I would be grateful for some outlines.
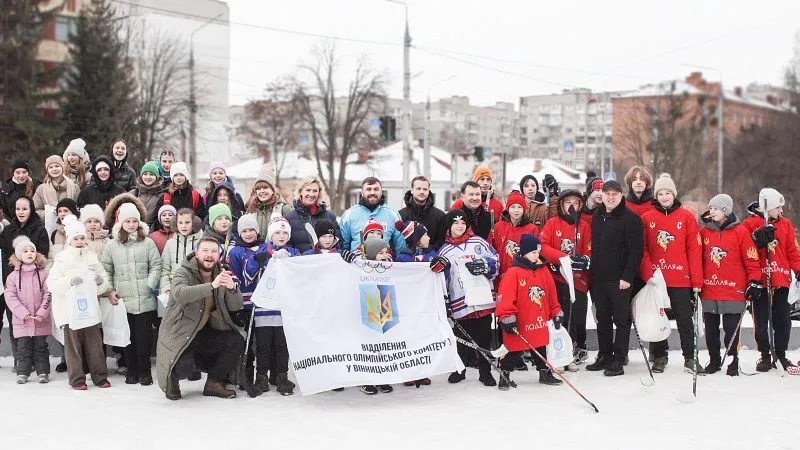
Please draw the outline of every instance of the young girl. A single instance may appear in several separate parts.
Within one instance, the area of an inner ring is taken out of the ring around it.
[[[185,208],[193,210],[198,221],[196,228],[202,227],[202,222],[206,217],[207,211],[201,195],[197,190],[193,188],[188,178],[189,171],[185,163],[181,162],[177,162],[172,165],[170,173],[171,180],[170,184],[166,187],[163,195],[157,206],[159,210],[162,205],[171,205],[177,210]]]
[[[154,161],[149,161],[143,165],[140,171],[140,175],[136,181],[136,187],[129,192],[142,202],[147,212],[145,221],[152,230],[157,221],[156,213],[159,211],[158,206],[159,201],[163,195],[163,189],[158,164]]]
[[[9,276],[4,294],[7,307],[12,313],[13,334],[17,339],[17,384],[25,384],[35,366],[39,384],[49,382],[50,365],[47,338],[51,332],[52,326],[50,314],[51,298],[46,282],[48,273],[44,266],[46,262],[43,256],[37,253],[35,245],[25,236],[19,236],[13,242],[15,253],[9,259],[15,271]]]
[[[79,194],[80,189],[73,181],[64,176],[64,162],[60,156],[56,155],[52,155],[46,159],[45,166],[46,170],[44,181],[36,190],[33,198],[37,213],[43,220],[45,217],[45,206],[55,207],[60,201],[65,199],[76,200]]]
[[[538,235],[540,230],[525,213],[525,198],[519,191],[512,191],[507,198],[506,209],[502,213],[500,222],[496,224],[492,236],[492,246],[499,254],[499,277],[501,277],[511,266],[517,250],[519,246],[519,240],[523,234],[531,234]]]
[[[341,253],[341,252],[337,245],[338,241],[336,237],[336,231],[337,229],[333,222],[326,219],[319,219],[314,225],[314,230],[318,240],[317,244],[307,251],[303,253],[304,256],[308,255],[330,253]]]
[[[470,336],[465,336],[457,326],[454,331],[457,336],[467,340],[471,337],[480,347],[487,348],[491,345],[491,316],[494,311],[495,303],[494,299],[487,299],[484,305],[468,306],[465,301],[465,292],[462,286],[460,270],[467,270],[472,276],[484,276],[491,282],[497,274],[498,255],[487,241],[473,233],[462,210],[457,209],[448,211],[444,218],[442,228],[445,232],[445,242],[437,254],[451,262],[451,267],[446,272],[448,296],[447,307],[453,317]],[[496,381],[491,373],[491,365],[483,358],[477,358],[479,373],[479,381],[486,386],[496,386]],[[474,358],[476,351],[459,343],[457,347],[458,354],[465,363]],[[448,378],[449,383],[458,383],[466,378],[466,369],[461,372],[452,372]],[[490,282],[492,291],[494,291],[494,284]],[[458,261],[463,264],[459,267]]]
[[[224,246],[228,237],[228,231],[232,225],[232,215],[230,209],[227,205],[221,204],[217,204],[209,208],[208,223],[204,232],[203,237],[210,237],[218,241],[222,247]],[[232,230],[231,236],[234,236],[234,230]]]
[[[100,328],[100,323],[77,330],[70,329],[69,325],[72,306],[67,294],[71,286],[76,286],[85,283],[97,286],[97,296],[103,296],[109,289],[107,276],[95,253],[86,248],[86,230],[80,221],[73,221],[66,226],[67,246],[56,258],[47,280],[48,289],[52,294],[52,312],[55,325],[64,329],[65,351],[70,386],[77,390],[87,390],[84,366],[88,368],[94,384],[104,389],[111,386],[107,379],[107,369]],[[111,303],[116,305],[116,299],[108,298]]]
[[[206,200],[206,206],[210,209],[213,205],[220,204],[227,205],[231,212],[231,219],[235,224],[242,215],[243,211],[243,205],[239,203],[238,197],[232,184],[226,181],[223,181],[212,190],[209,196]]]
[[[227,177],[225,164],[220,161],[212,161],[209,166],[209,182],[204,192],[203,198],[207,206],[209,206],[214,203],[215,196],[213,191],[218,187],[224,183],[227,183],[228,187],[233,191],[230,199],[230,205],[232,210],[237,209],[241,211],[244,207],[244,204],[241,196],[236,193],[231,180]]]
[[[177,212],[173,206],[169,205],[164,205],[158,210],[157,219],[157,223],[154,231],[150,233],[149,237],[153,240],[161,255],[162,254],[167,241],[175,235],[175,225],[174,227],[176,212]]]
[[[111,146],[111,155],[115,169],[115,183],[122,188],[125,192],[129,192],[135,188],[136,178],[135,170],[128,165],[128,154],[126,142],[122,139],[116,139]]]
[[[524,176],[519,182],[520,191],[524,197],[524,214],[540,231],[548,219],[557,215],[556,206],[558,195],[550,195],[549,200],[541,190],[538,181],[534,176],[529,174]],[[545,178],[545,185],[552,184],[556,180],[551,176]],[[555,186],[557,189],[557,182]]]
[[[171,181],[170,172],[171,168],[175,161],[175,156],[173,151],[169,150],[165,150],[160,153],[158,162],[159,170],[159,175],[162,180],[162,186],[167,187]]]
[[[546,347],[549,341],[549,334],[546,322],[552,319],[556,329],[560,328],[563,318],[554,282],[545,261],[540,256],[542,246],[539,238],[531,234],[526,234],[521,237],[519,249],[512,266],[500,282],[496,312],[503,335],[503,343],[510,352],[502,359],[501,364],[504,375],[500,380],[499,389],[508,390],[509,371],[513,371],[518,364],[523,351],[531,349],[515,332],[519,332],[532,345],[542,357],[547,358]],[[562,381],[554,377],[551,371],[539,356],[534,355],[534,361],[539,374],[539,382],[548,385],[561,385]]]
[[[185,207],[177,212],[176,221],[177,232],[166,242],[161,259],[161,271],[160,292],[169,295],[172,278],[174,274],[189,254],[193,253],[196,246],[202,237],[203,233],[194,229],[194,211]]]
[[[256,308],[254,328],[257,366],[256,371],[256,383],[263,387],[264,383],[264,378],[268,378],[268,371],[270,371],[269,377],[274,376],[278,392],[282,395],[292,395],[295,385],[288,378],[288,349],[282,323],[280,311]],[[290,236],[291,228],[288,222],[283,217],[277,216],[270,223],[268,230],[268,241],[264,241],[246,262],[244,272],[244,286],[257,285],[262,272],[272,258],[280,258],[300,255],[296,249],[287,246]]]
[[[66,245],[66,238],[65,227],[66,223],[64,221],[67,216],[71,215],[76,219],[79,213],[76,202],[71,199],[62,199],[56,206],[56,211],[57,215],[56,226],[50,237],[50,249],[48,257],[48,267],[52,265],[55,257],[59,252],[63,250]]]
[[[272,217],[278,215],[286,217],[292,209],[282,197],[275,187],[275,178],[267,174],[262,174],[257,177],[246,206],[245,213],[256,213],[258,218],[259,226],[259,235],[266,236],[269,223]]]
[[[141,221],[144,208],[137,199],[138,204],[124,203],[116,210],[117,221],[112,230],[112,239],[107,245],[103,253],[101,261],[114,289],[109,295],[110,300],[122,299],[125,303],[130,331],[130,343],[124,350],[127,369],[125,384],[152,385],[152,380],[150,356],[153,342],[153,323],[156,316],[156,300],[154,294],[161,277],[161,259],[155,244],[147,235],[147,225]]]
[[[80,208],[89,204],[95,204],[103,208],[107,206],[111,199],[118,195],[127,192],[115,183],[116,170],[111,159],[105,156],[100,156],[94,163],[92,170],[92,179],[79,194],[77,199],[77,203]]]
[[[91,178],[90,168],[91,170],[91,164],[89,156],[85,148],[87,143],[82,139],[78,138],[72,140],[66,149],[63,155],[64,165],[64,174],[77,185],[79,189],[84,189]]]
[[[104,213],[100,207],[94,204],[90,204],[80,209],[80,220],[84,225],[87,231],[86,240],[87,247],[97,255],[101,256],[108,241],[108,230],[103,229]]]

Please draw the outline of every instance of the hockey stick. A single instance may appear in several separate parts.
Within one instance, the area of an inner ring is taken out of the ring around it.
[[[481,348],[471,336],[464,329],[459,322],[451,317],[452,321],[456,328],[458,328],[461,333],[468,338],[468,340],[473,344],[467,346],[478,350],[478,354],[482,356],[493,368],[494,370],[498,372],[499,376],[503,379],[512,387],[516,388],[517,386],[515,382],[506,376],[503,372],[495,362],[491,360],[487,354],[480,350]]]
[[[649,375],[649,379],[645,377],[640,377],[640,381],[642,385],[649,387],[654,385],[655,381],[651,367],[641,339],[638,330],[635,320],[632,319],[633,328],[637,338],[638,345],[642,353]]]
[[[457,342],[461,343],[461,344],[474,349],[487,355],[500,359],[509,353],[506,347],[502,345],[496,350],[489,350],[476,345],[460,337],[456,337]]]
[[[775,342],[773,318],[773,293],[771,284],[771,262],[769,245],[767,245],[766,251],[766,270],[767,294],[769,303],[767,320],[768,324],[768,334],[769,338],[770,354],[772,361],[775,365],[778,372],[779,376],[783,377],[786,375],[786,371],[782,363],[778,359],[775,347]],[[765,224],[765,228],[769,226],[769,218],[767,208],[768,203],[766,197],[763,202],[763,212]]]
[[[746,300],[744,309],[740,315],[737,326],[732,337],[726,347],[720,367],[723,367],[732,348],[733,344],[739,336],[744,317],[747,311],[747,306],[750,302],[750,300]],[[739,372],[742,372],[739,366]]]
[[[554,372],[577,394],[587,403],[593,408],[596,413],[599,413],[599,409],[597,408],[595,404],[590,401],[564,376],[562,372],[555,368],[544,356],[539,353],[519,331],[515,326],[513,331],[531,350],[534,354],[538,357],[547,365],[550,370]]]
[[[248,326],[246,342],[245,348],[243,353],[240,357],[240,369],[239,382],[250,398],[255,398],[262,394],[256,390],[249,378],[245,376],[248,356],[252,334],[255,314],[255,306],[253,305]]]
[[[304,227],[306,231],[309,235],[312,241],[312,247],[316,246],[318,242],[318,237],[316,233],[312,224],[308,222],[306,222],[304,226]]]
[[[678,400],[683,403],[692,403],[696,402],[697,396],[696,394],[697,390],[697,383],[699,368],[699,353],[698,344],[699,328],[700,314],[699,316],[700,306],[699,302],[701,301],[696,291],[694,294],[695,303],[694,326],[693,342],[694,348],[694,359],[695,365],[693,373],[693,382],[691,395],[679,395]]]

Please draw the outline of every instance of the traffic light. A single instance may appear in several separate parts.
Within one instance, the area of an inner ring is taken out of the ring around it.
[[[396,120],[394,117],[386,115],[388,116],[381,116],[379,120],[380,120],[380,139],[386,141],[396,141]]]
[[[477,162],[483,162],[484,158],[484,147],[482,146],[475,146],[474,149],[474,154],[473,152],[474,157]]]

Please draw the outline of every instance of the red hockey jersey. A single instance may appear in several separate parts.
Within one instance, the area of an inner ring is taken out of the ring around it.
[[[769,244],[771,263],[771,287],[789,287],[792,281],[791,272],[800,273],[800,250],[794,228],[790,221],[783,216],[776,221],[771,219],[770,224],[775,227],[775,240]],[[764,219],[760,212],[748,207],[752,215],[741,223],[747,229],[752,241],[752,234],[755,230],[764,226]],[[759,248],[759,261],[762,272],[761,282],[766,286],[766,251]]]
[[[513,260],[519,249],[520,238],[524,234],[528,234],[539,235],[539,230],[527,217],[523,216],[521,222],[516,226],[513,225],[504,211],[502,220],[496,224],[493,235],[491,244],[499,255],[499,275],[498,280],[511,267]]]
[[[758,251],[748,231],[738,220],[732,213],[722,226],[710,221],[699,231],[703,244],[703,272],[704,282],[701,294],[702,299],[724,301],[728,300],[737,301],[744,301],[747,287],[749,280],[758,280],[761,276]]]
[[[637,198],[631,192],[626,198],[626,205],[630,210],[636,214],[641,217],[647,212],[656,208],[653,201],[652,193],[648,190],[644,194],[642,199]]]
[[[668,287],[683,287],[702,288],[703,284],[702,251],[702,244],[696,219],[690,211],[682,207],[676,200],[671,210],[665,210],[660,206],[656,206],[642,216],[645,238],[644,237],[645,249],[643,259],[643,263],[640,267],[640,277],[645,281],[649,280],[656,269],[660,268]]]
[[[583,220],[579,222],[577,238],[575,225],[571,225],[560,217],[553,217],[547,221],[542,231],[540,238],[542,242],[542,255],[547,262],[559,266],[559,258],[569,255],[575,247],[575,254],[591,256],[591,223]],[[575,288],[584,293],[588,292],[589,286],[589,270],[574,274]],[[567,284],[561,273],[552,275],[556,281]]]
[[[561,310],[558,300],[555,284],[549,270],[542,264],[526,267],[516,263],[507,272],[501,281],[495,313],[499,319],[515,313],[517,320],[517,328],[533,347],[546,346],[549,342],[549,333],[546,322],[556,316]],[[520,351],[530,349],[517,335],[503,332],[503,342],[509,351]]]

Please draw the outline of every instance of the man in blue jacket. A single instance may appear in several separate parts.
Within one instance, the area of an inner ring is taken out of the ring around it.
[[[400,219],[400,214],[386,205],[380,180],[374,177],[367,177],[362,181],[361,192],[361,198],[358,204],[345,211],[342,217],[340,225],[342,237],[342,250],[355,251],[361,243],[361,232],[370,218],[380,223],[384,229],[384,238],[396,254],[406,248],[405,240],[400,232],[396,229],[394,224]]]

